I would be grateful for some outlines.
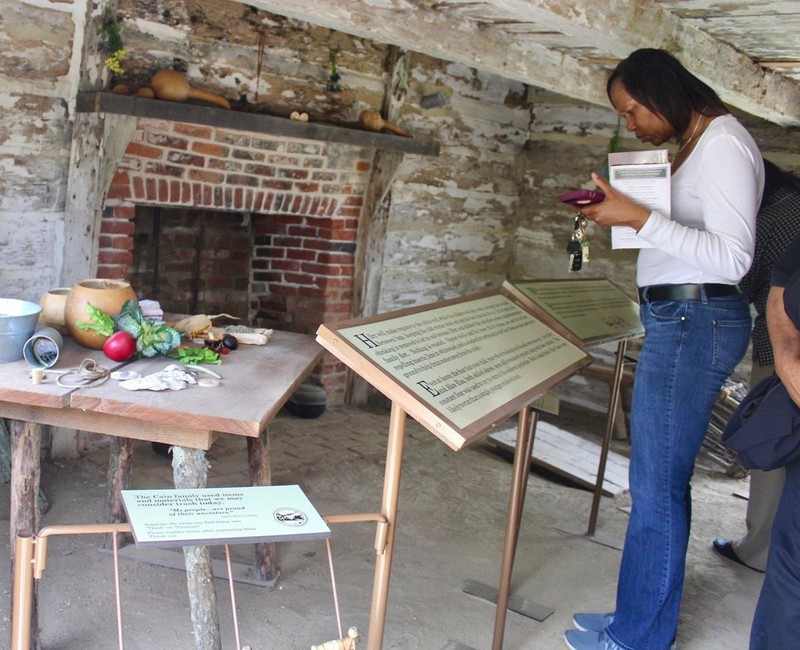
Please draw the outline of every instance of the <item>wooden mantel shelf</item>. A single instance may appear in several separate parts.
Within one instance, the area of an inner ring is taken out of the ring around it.
[[[439,155],[439,145],[435,141],[404,137],[327,124],[297,121],[277,116],[250,113],[194,104],[173,102],[122,95],[105,92],[83,92],[78,94],[76,108],[78,112],[120,114],[196,124],[302,139],[328,142],[430,156]]]

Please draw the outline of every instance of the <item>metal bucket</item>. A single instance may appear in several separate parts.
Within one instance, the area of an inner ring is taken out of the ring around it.
[[[23,347],[25,343],[33,334],[36,328],[41,308],[37,303],[15,299],[0,299],[0,362],[15,361],[23,359]]]

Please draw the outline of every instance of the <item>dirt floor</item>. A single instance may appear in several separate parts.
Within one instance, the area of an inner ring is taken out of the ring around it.
[[[416,423],[409,422],[402,474],[399,517],[383,648],[389,649],[480,650],[491,648],[496,607],[461,590],[467,580],[497,587],[512,466],[485,439],[456,454]],[[503,647],[508,650],[546,650],[564,647],[563,636],[574,611],[607,611],[613,608],[620,551],[568,530],[586,531],[592,493],[534,473],[529,481],[513,579],[513,594],[555,611],[542,622],[509,611]],[[389,416],[385,410],[343,407],[328,410],[321,418],[306,421],[282,413],[270,426],[274,484],[299,484],[322,514],[379,511]],[[736,536],[743,531],[746,501],[733,493],[747,490],[747,480],[728,478],[719,466],[702,462],[693,481],[693,530],[689,548],[686,585],[678,640],[681,650],[746,650],[750,623],[763,576],[715,556],[709,547],[715,535]],[[234,582],[241,644],[255,649],[301,650],[338,636],[324,542],[308,541],[278,544],[281,576],[273,589]],[[82,650],[117,648],[112,561],[96,536],[54,538],[49,545],[47,569],[39,585],[41,646],[48,650]],[[184,572],[125,558],[120,560],[123,606],[124,647],[130,650],[190,649],[194,647]],[[107,449],[101,443],[79,460],[45,463],[42,484],[51,505],[41,525],[102,522],[105,512]],[[333,547],[343,627],[357,626],[363,635],[358,647],[365,648],[374,568],[372,525],[352,524],[333,528]],[[240,486],[248,483],[244,440],[227,435],[210,449],[210,486]],[[137,443],[133,488],[172,487],[169,459],[154,454],[149,443]],[[628,497],[603,498],[596,537],[622,540],[627,522]],[[562,415],[552,420],[561,428],[598,441],[606,422],[603,415],[574,413],[562,404]],[[0,648],[10,640],[10,573],[8,562],[0,564]],[[224,648],[236,648],[227,580],[218,579],[217,588]],[[8,485],[0,485],[0,553],[8,557]],[[233,547],[234,562],[251,563],[252,545]],[[624,453],[627,443],[616,440],[613,448]],[[217,547],[213,557],[224,557]]]

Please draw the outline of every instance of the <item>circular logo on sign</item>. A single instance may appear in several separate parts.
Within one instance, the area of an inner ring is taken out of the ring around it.
[[[274,512],[274,517],[278,522],[291,527],[298,527],[304,525],[307,521],[306,515],[301,511],[291,508],[280,508]]]

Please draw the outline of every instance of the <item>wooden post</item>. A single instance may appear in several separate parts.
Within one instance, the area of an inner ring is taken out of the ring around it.
[[[377,314],[388,225],[392,183],[405,154],[395,151],[376,150],[358,224],[358,242],[352,295],[351,316],[356,317],[365,317]],[[408,66],[408,52],[390,45],[387,63],[389,81],[383,103],[382,112],[388,121],[397,121],[405,98],[406,88],[403,81],[406,77]],[[367,384],[360,378],[351,375],[348,379],[346,403],[361,404],[366,402],[368,394]]]
[[[250,483],[254,486],[271,486],[270,453],[268,432],[266,428],[258,438],[247,437],[248,462]],[[255,545],[255,575],[263,581],[270,581],[276,579],[278,572],[276,557],[276,544],[271,542],[263,542]]]
[[[126,519],[121,497],[121,491],[130,488],[130,479],[133,461],[133,439],[113,436],[110,441],[109,456],[109,462],[107,476],[108,495],[107,500],[107,523],[124,523]],[[113,546],[112,534],[108,534],[104,542],[104,548],[109,548]]]
[[[9,420],[9,427],[11,442],[10,534],[12,568],[15,560],[15,541],[18,535],[33,536],[38,529],[39,511],[37,497],[40,485],[40,453],[42,426],[38,424],[14,420]],[[38,647],[38,617],[37,610],[38,592],[37,585],[34,585],[30,600],[30,616],[31,620],[30,633],[31,648]],[[12,601],[12,612],[15,605]]]
[[[184,546],[184,555],[191,614],[196,650],[222,650],[217,607],[217,601],[210,550],[207,546]],[[172,462],[175,487],[181,489],[198,489],[206,487],[208,470],[205,451],[197,449],[173,446]]]

